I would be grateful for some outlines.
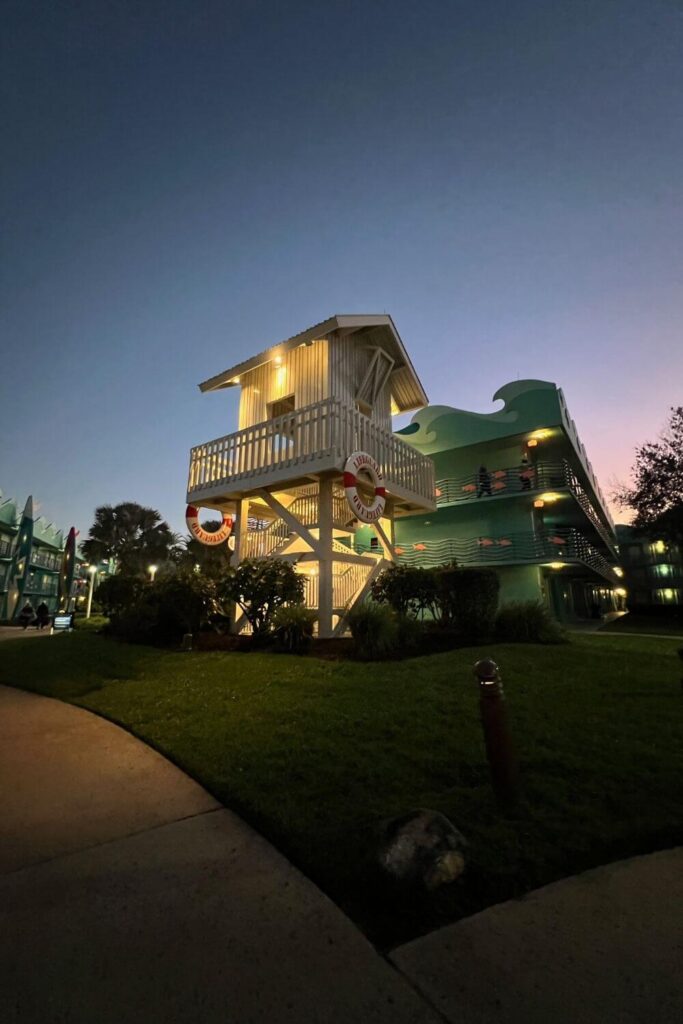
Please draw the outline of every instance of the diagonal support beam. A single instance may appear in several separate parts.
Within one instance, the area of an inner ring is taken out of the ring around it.
[[[379,574],[386,566],[386,560],[378,560],[367,576],[365,581],[356,593],[350,602],[345,612],[341,617],[334,630],[332,635],[335,637],[342,635],[346,627],[346,619],[349,611],[358,604],[363,601],[369,592],[372,584]]]
[[[283,505],[269,492],[263,489],[256,492],[259,497],[286,523],[293,532],[297,533],[302,540],[311,547],[316,554],[320,555],[320,547],[319,542],[301,522]]]
[[[396,557],[393,545],[391,543],[384,530],[378,521],[377,521],[372,524],[378,536],[384,551],[384,555],[386,559],[393,563],[396,563]]]

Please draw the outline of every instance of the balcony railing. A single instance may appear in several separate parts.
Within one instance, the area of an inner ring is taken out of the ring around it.
[[[0,557],[8,557],[11,555],[12,547],[12,542],[8,540],[0,540]]]
[[[614,550],[615,539],[602,521],[571,467],[564,459],[558,462],[540,462],[534,465],[497,468],[488,470],[491,496],[520,494],[557,489],[569,489],[596,531],[609,549]],[[486,500],[489,491],[482,493],[479,472],[436,480],[436,498],[437,506],[457,504],[475,499]]]
[[[274,477],[278,482],[287,477],[335,468],[341,471],[347,457],[356,450],[366,451],[374,457],[382,468],[388,492],[420,502],[427,508],[434,508],[434,474],[432,461],[356,410],[335,399],[327,399],[195,447],[191,452],[188,486],[188,501],[197,496],[204,498],[234,490],[255,488],[268,484]]]
[[[438,566],[454,561],[460,566],[556,562],[576,562],[584,564],[615,584],[619,584],[620,578],[611,564],[587,539],[582,533],[574,529],[562,529],[555,532],[541,533],[525,532],[465,538],[453,538],[437,541],[426,541],[409,544],[398,544],[394,549],[400,564],[423,566]],[[365,550],[364,545],[357,545],[357,550]]]
[[[46,553],[35,550],[31,553],[29,560],[30,564],[53,570],[58,570],[60,566],[60,556]]]

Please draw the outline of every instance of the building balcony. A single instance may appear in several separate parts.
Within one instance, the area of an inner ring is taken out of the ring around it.
[[[486,566],[548,563],[558,569],[567,564],[576,564],[589,568],[617,586],[623,582],[612,564],[590,542],[580,531],[573,529],[561,529],[556,532],[540,534],[529,531],[517,533],[508,533],[497,537],[485,536],[466,538],[452,538],[436,541],[427,541],[396,546],[394,551],[400,564],[435,567],[454,561],[460,566]],[[363,549],[357,545],[357,550]]]
[[[34,549],[29,556],[29,563],[52,571],[59,571],[61,560],[61,556],[39,551]]]
[[[435,506],[435,487],[433,462],[356,410],[335,399],[327,399],[197,446],[191,450],[187,500],[196,505],[204,502],[218,506],[248,495],[263,487],[300,485],[323,474],[342,472],[346,458],[355,451],[366,451],[378,462],[384,475],[387,494],[400,511],[434,510]]]
[[[445,507],[478,500],[485,501],[539,493],[547,491],[568,490],[576,500],[586,517],[610,551],[615,554],[615,535],[602,519],[567,461],[563,460],[556,462],[541,462],[525,467],[519,465],[489,469],[491,492],[480,497],[479,473],[472,473],[457,477],[444,478],[436,481],[436,497],[437,507]]]
[[[0,540],[0,558],[7,558],[11,557],[13,541],[9,540]]]

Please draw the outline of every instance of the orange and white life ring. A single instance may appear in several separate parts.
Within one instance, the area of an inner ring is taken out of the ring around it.
[[[231,533],[233,525],[233,517],[223,513],[221,526],[214,532],[210,532],[201,527],[199,520],[199,510],[194,506],[188,505],[186,511],[186,522],[189,529],[195,539],[204,545],[215,546],[227,541]]]
[[[376,460],[366,452],[358,451],[348,457],[344,467],[343,482],[348,503],[357,519],[362,522],[371,524],[380,519],[384,513],[386,498],[386,492],[382,472]],[[358,493],[358,474],[362,470],[369,476],[374,488],[374,501],[367,506]]]

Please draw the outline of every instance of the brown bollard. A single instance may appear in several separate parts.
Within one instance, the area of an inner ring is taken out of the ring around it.
[[[518,765],[510,732],[501,677],[496,663],[490,659],[484,659],[477,662],[473,668],[479,682],[480,702],[480,712],[486,750],[491,773],[491,780],[497,802],[501,808],[510,808],[516,803],[518,792]]]

